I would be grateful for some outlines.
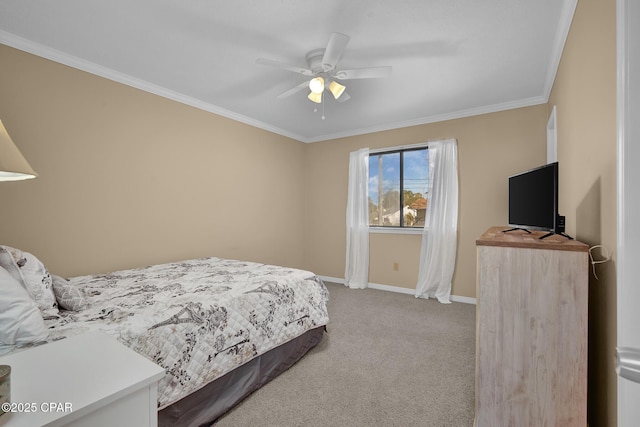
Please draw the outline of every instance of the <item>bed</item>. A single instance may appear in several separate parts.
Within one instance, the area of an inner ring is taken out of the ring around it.
[[[328,292],[321,280],[309,271],[213,257],[157,265],[105,274],[65,278],[50,275],[37,259],[30,254],[0,245],[0,265],[21,282],[38,307],[47,336],[31,333],[35,338],[9,346],[10,351],[39,342],[56,340],[88,331],[99,330],[114,336],[125,345],[165,368],[166,375],[158,384],[159,426],[209,425],[242,399],[292,365],[321,340],[328,321]],[[16,263],[11,265],[7,252]]]

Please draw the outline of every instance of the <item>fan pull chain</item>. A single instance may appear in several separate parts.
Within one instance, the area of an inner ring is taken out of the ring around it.
[[[323,100],[324,96],[324,91],[321,95],[322,112],[322,116],[321,119],[324,120],[325,120],[324,108],[324,104]]]

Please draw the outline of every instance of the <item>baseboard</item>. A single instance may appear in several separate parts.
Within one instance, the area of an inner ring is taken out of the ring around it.
[[[474,298],[462,296],[451,295],[450,300],[456,302],[471,304],[476,305],[476,298]]]
[[[368,288],[411,295],[415,295],[415,289],[412,289],[401,287],[372,283],[368,283]],[[451,295],[450,299],[454,302],[458,302],[476,305],[476,300],[475,298],[460,296]],[[345,282],[344,278],[340,278],[325,276],[318,276],[324,281],[334,283],[344,284]]]

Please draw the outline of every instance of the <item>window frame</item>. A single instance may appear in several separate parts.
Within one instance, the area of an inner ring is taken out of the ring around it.
[[[422,234],[424,227],[389,226],[372,225],[368,225],[369,233],[388,234]],[[374,154],[375,156],[396,153],[402,153],[410,151],[416,151],[424,149],[428,150],[429,148],[428,143],[419,143],[417,144],[406,145],[369,150],[369,157]],[[400,172],[400,209],[403,210],[404,190],[404,156],[400,154],[400,160],[399,164]],[[401,219],[400,220],[402,224],[404,220],[403,215],[400,215]]]

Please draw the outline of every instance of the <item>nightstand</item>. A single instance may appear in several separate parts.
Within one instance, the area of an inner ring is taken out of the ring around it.
[[[6,427],[29,426],[143,426],[157,427],[157,383],[165,374],[164,369],[118,342],[115,338],[100,332],[89,332],[0,357],[0,364],[11,365],[11,402],[19,412],[8,413],[0,417],[0,426]]]

